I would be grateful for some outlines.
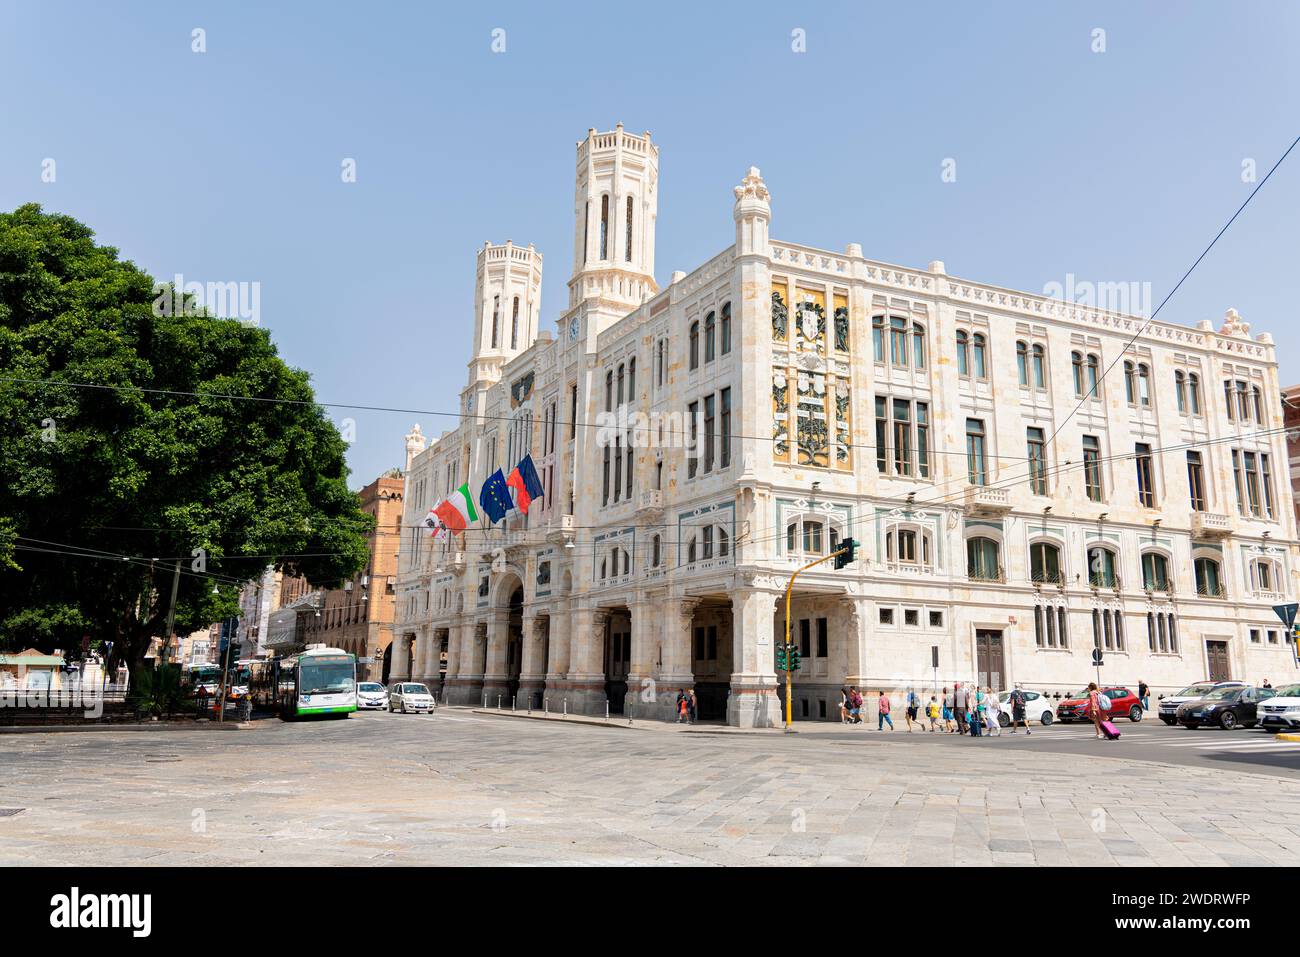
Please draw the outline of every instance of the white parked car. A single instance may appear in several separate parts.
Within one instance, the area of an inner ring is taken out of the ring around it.
[[[1175,695],[1162,697],[1158,702],[1160,719],[1166,724],[1172,726],[1178,724],[1177,711],[1180,704],[1201,699],[1211,692],[1219,688],[1246,687],[1243,681],[1204,681],[1193,684],[1182,690]]]
[[[1044,726],[1049,726],[1054,721],[1054,710],[1051,702],[1043,692],[1021,689],[1025,699],[1025,715],[1027,721],[1036,721]],[[1011,691],[1001,691],[997,695],[1000,708],[999,723],[1002,728],[1010,727],[1012,719]]]
[[[357,704],[358,710],[377,709],[381,710],[386,707],[388,699],[387,691],[381,683],[375,682],[357,682]]]
[[[417,712],[432,712],[436,706],[435,700],[425,685],[420,683],[402,682],[394,685],[389,689],[387,705],[389,713],[399,709],[402,713]]]
[[[1275,697],[1261,701],[1257,708],[1257,715],[1259,726],[1271,732],[1300,730],[1300,684],[1293,684],[1277,688]]]

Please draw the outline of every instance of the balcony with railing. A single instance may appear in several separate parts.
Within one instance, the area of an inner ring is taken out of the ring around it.
[[[1031,572],[1030,581],[1037,588],[1044,586],[1055,586],[1064,589],[1065,585],[1065,579],[1063,574],[1060,570],[1040,569]]]
[[[664,504],[664,498],[662,490],[641,490],[637,499],[636,513],[643,515],[651,515],[662,511]]]
[[[1206,512],[1195,512],[1192,518],[1192,535],[1201,538],[1222,538],[1231,535],[1231,520],[1227,514]]]
[[[974,486],[966,489],[964,495],[965,508],[974,514],[993,515],[1003,514],[1009,511],[1011,507],[1009,491],[1005,488],[982,486]]]
[[[1211,581],[1201,580],[1196,582],[1196,593],[1198,597],[1215,598],[1222,599],[1227,597],[1226,588],[1223,582],[1219,581]]]
[[[1117,573],[1091,573],[1088,579],[1089,587],[1095,590],[1108,589],[1112,589],[1117,593],[1122,590],[1122,583],[1121,576]]]
[[[1175,587],[1172,578],[1165,577],[1163,578],[1159,577],[1153,578],[1147,577],[1143,583],[1143,590],[1149,594],[1162,593],[1171,596],[1175,595]]]
[[[1006,578],[1005,569],[1000,566],[992,568],[973,568],[968,571],[968,581],[980,583],[1006,583]]]

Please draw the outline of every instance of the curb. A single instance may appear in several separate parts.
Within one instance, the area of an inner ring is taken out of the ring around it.
[[[753,736],[767,736],[783,733],[783,729],[735,729],[719,726],[695,727],[676,727],[671,723],[648,720],[632,723],[623,718],[606,720],[584,716],[561,716],[491,709],[469,708],[470,713],[507,718],[514,718],[544,721],[560,724],[573,724],[629,730],[656,731],[672,734],[688,734],[722,736],[746,735]]]
[[[470,708],[470,713],[498,717],[551,722],[559,724],[577,724],[597,727],[618,728],[625,730],[646,730],[645,725],[640,726],[622,721],[607,721],[600,719],[584,717],[558,717],[535,713],[504,711],[492,709]]]
[[[234,731],[254,729],[254,723],[187,722],[189,723],[150,722],[152,723],[101,723],[78,725],[60,725],[0,726],[0,734],[70,733],[87,732],[157,732],[183,730],[188,731]]]
[[[1300,733],[1279,733],[1275,736],[1277,740],[1285,741],[1295,743],[1300,743]]]

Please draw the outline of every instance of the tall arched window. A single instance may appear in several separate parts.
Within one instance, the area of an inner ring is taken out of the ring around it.
[[[715,313],[711,311],[706,315],[704,330],[704,362],[711,362],[715,358],[716,350],[716,322]]]
[[[1150,406],[1151,402],[1150,381],[1150,371],[1149,366],[1145,363],[1138,364],[1138,394],[1139,404],[1143,406]]]
[[[968,576],[971,580],[996,582],[1002,581],[999,547],[998,543],[991,538],[978,536],[967,539],[967,554]]]
[[[1201,416],[1201,398],[1200,379],[1198,373],[1190,373],[1188,376],[1188,402],[1190,413],[1195,416]]]
[[[1088,393],[1089,397],[1095,399],[1099,398],[1100,372],[1100,361],[1098,355],[1090,353],[1087,357],[1087,375]]]
[[[1194,559],[1194,570],[1197,594],[1203,597],[1224,597],[1224,592],[1220,564],[1216,559],[1202,557]]]
[[[957,329],[956,336],[957,368],[959,376],[970,376],[969,334],[963,329]]]
[[[500,296],[494,296],[493,307],[491,333],[491,348],[496,349],[499,343],[500,309]]]
[[[719,354],[724,355],[728,354],[731,349],[731,304],[728,302],[721,307],[720,331]]]
[[[986,337],[981,333],[975,333],[972,337],[972,364],[973,376],[978,379],[987,379],[987,356]]]
[[[1170,586],[1168,570],[1168,559],[1162,553],[1150,551],[1143,553],[1141,560],[1143,575],[1143,588],[1148,591],[1168,591]]]
[[[1016,355],[1018,378],[1019,385],[1026,388],[1029,384],[1028,355],[1028,344],[1024,341],[1016,341]]]
[[[599,259],[604,260],[608,259],[608,236],[609,214],[609,198],[608,194],[603,194],[601,200],[601,220],[599,238]]]
[[[617,368],[617,373],[616,384],[617,382],[615,408],[623,406],[625,397],[625,365],[619,364]]]
[[[627,398],[629,402],[635,402],[636,357],[634,356],[629,359],[628,366],[628,375]]]
[[[1082,354],[1075,350],[1071,355],[1072,378],[1075,395],[1081,397],[1085,394],[1084,389],[1083,360]]]
[[[1108,548],[1097,546],[1092,546],[1087,551],[1089,583],[1092,587],[1115,588],[1118,582],[1116,553]]]
[[[605,412],[613,411],[613,385],[614,379],[612,370],[607,372],[605,387]]]
[[[511,341],[511,350],[517,349],[518,345],[519,309],[519,299],[517,296],[513,298],[512,322]]]
[[[657,534],[652,537],[651,560],[651,566],[658,568],[661,562],[662,548],[661,536]]]
[[[1137,400],[1137,389],[1135,377],[1135,369],[1134,364],[1130,361],[1126,360],[1123,365],[1125,384],[1125,389],[1126,401],[1130,404],[1136,404]]]
[[[915,368],[920,369],[924,369],[926,364],[926,355],[925,332],[924,326],[914,322],[912,325],[913,347],[913,357]]]
[[[697,320],[690,325],[688,341],[689,343],[689,369],[693,370],[698,368],[699,364],[700,325]]]
[[[626,230],[625,253],[625,259],[628,263],[632,261],[633,214],[633,197],[629,195],[626,201]]]
[[[874,361],[879,362],[885,362],[884,328],[885,318],[883,315],[877,315],[872,317],[872,336]]]
[[[1181,414],[1187,414],[1186,376],[1182,369],[1175,371],[1174,378],[1175,394],[1177,410]]]
[[[1060,562],[1060,551],[1058,546],[1049,542],[1034,542],[1030,548],[1031,580],[1036,583],[1058,584],[1062,582]]]
[[[1032,348],[1032,367],[1034,387],[1041,390],[1046,388],[1045,359],[1045,349],[1043,345],[1039,344],[1035,344]]]

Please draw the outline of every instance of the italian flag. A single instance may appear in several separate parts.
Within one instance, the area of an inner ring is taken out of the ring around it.
[[[469,485],[467,481],[455,491],[452,496],[435,507],[434,513],[450,533],[457,534],[463,533],[470,523],[477,521],[478,515],[474,507],[469,489]]]

